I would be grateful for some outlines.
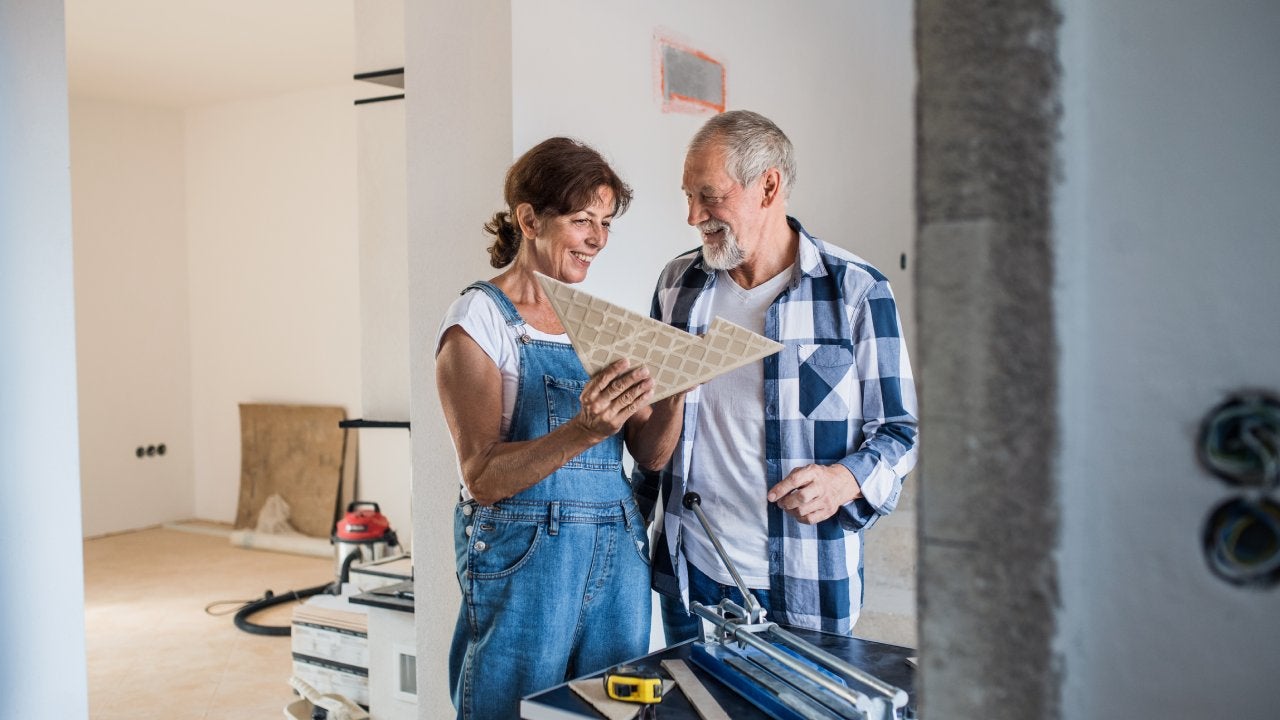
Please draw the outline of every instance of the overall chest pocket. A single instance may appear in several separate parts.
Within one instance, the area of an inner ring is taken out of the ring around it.
[[[554,430],[578,414],[580,410],[580,396],[587,381],[554,377],[547,375],[544,379],[546,394],[549,425],[548,431]],[[622,442],[620,434],[615,434],[580,454],[565,464],[566,468],[597,470],[620,470]]]
[[[850,403],[860,396],[860,390],[854,370],[856,365],[853,347],[843,344],[800,344],[796,346],[798,366],[800,410],[806,418],[814,420],[847,420],[850,415]]]

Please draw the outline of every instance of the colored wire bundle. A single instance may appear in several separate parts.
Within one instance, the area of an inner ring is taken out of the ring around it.
[[[1262,393],[1249,393],[1232,398],[1215,409],[1206,419],[1201,433],[1200,458],[1208,470],[1236,485],[1273,489],[1280,485],[1280,402]]]

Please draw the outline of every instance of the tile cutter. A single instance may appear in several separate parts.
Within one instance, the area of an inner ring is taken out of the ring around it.
[[[906,692],[802,639],[765,619],[767,613],[741,578],[702,511],[698,494],[686,492],[682,504],[695,514],[742,595],[746,607],[725,599],[712,608],[692,601],[689,609],[703,620],[700,640],[693,644],[690,660],[777,720],[908,720],[912,717]]]

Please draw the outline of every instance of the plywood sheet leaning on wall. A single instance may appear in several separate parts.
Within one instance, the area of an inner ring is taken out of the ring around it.
[[[345,417],[345,409],[335,406],[255,404],[240,404],[241,445],[241,482],[235,527],[239,529],[256,527],[259,512],[272,494],[279,494],[291,508],[289,523],[302,534],[315,537],[329,537],[338,512],[353,498],[357,433],[351,433],[338,426]]]

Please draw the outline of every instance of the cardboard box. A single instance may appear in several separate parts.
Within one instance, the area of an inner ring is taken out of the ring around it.
[[[343,696],[365,707],[369,706],[368,670],[331,662],[294,653],[293,660],[293,674],[309,684],[322,694],[334,694]]]
[[[350,603],[345,597],[329,595],[314,595],[294,608],[291,626],[291,645],[294,675],[304,680],[321,692],[342,695],[366,707],[369,701],[368,684],[369,650],[367,632],[368,621],[367,607]]]

